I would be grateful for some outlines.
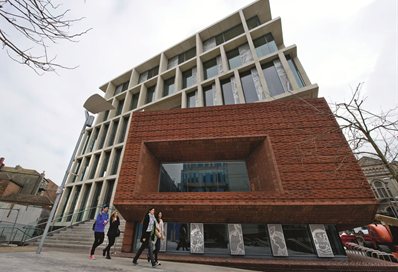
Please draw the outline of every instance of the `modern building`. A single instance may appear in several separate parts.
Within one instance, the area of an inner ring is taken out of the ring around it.
[[[284,45],[280,17],[272,18],[268,0],[260,0],[236,12],[101,86],[105,99],[112,102],[116,109],[99,114],[93,126],[86,131],[73,165],[57,214],[61,219],[59,224],[67,224],[76,217],[66,216],[80,212],[79,220],[93,218],[99,205],[106,203],[116,206],[126,220],[122,251],[131,252],[137,247],[141,220],[147,209],[153,206],[163,211],[167,224],[167,240],[161,244],[164,251],[185,254],[209,254],[259,256],[311,256],[328,257],[344,254],[335,227],[363,225],[371,221],[377,208],[371,188],[362,185],[365,179],[325,101],[317,98],[318,86],[310,81],[298,58],[296,45]],[[183,228],[188,228],[190,250],[183,252],[177,249]]]
[[[378,214],[380,214],[398,218],[398,182],[392,178],[392,176],[380,159],[373,158],[365,156],[358,161],[374,193],[375,197],[379,200],[380,204],[378,211]],[[396,169],[398,172],[398,162],[395,161],[390,164],[392,168]]]

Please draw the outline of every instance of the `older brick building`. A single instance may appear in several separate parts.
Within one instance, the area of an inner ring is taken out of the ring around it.
[[[270,232],[270,225],[288,229],[291,233],[309,230],[313,224],[325,225],[330,240],[336,255],[340,254],[334,225],[362,225],[371,222],[377,209],[376,201],[356,160],[352,154],[325,100],[321,99],[309,99],[305,100],[289,100],[250,104],[138,113],[133,116],[127,141],[115,199],[115,204],[127,221],[124,239],[124,250],[130,251],[137,236],[136,227],[149,207],[155,207],[163,212],[168,222],[185,223],[204,223],[204,232],[207,224],[218,224],[225,227],[218,228],[217,232],[225,228],[224,234],[228,236],[226,228],[237,225],[246,224],[250,230],[250,225],[267,225]],[[247,167],[249,190],[240,192],[159,192],[159,176],[162,165],[166,163],[214,162],[216,161],[243,161]],[[292,243],[286,242],[287,248],[293,254],[300,252],[298,244],[303,243],[298,240]],[[245,230],[239,227],[239,232],[243,232],[242,243],[246,243]],[[204,233],[204,253],[206,253],[206,233]],[[289,226],[294,226],[301,230],[291,231]],[[273,247],[272,236],[268,246]],[[191,233],[195,226],[191,226]]]

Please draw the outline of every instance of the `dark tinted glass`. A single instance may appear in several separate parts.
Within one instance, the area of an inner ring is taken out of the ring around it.
[[[173,77],[171,78],[170,78],[166,80],[164,80],[164,85],[163,96],[167,96],[174,93],[175,87],[175,78]]]
[[[233,94],[232,85],[230,79],[229,79],[221,82],[222,87],[223,103],[225,105],[231,104],[235,104],[235,102]]]
[[[278,94],[284,93],[284,90],[280,79],[276,69],[273,63],[272,62],[266,64],[262,66],[264,76],[271,96],[280,95]]]
[[[294,76],[297,83],[300,88],[304,86],[304,81],[300,73],[297,68],[297,67],[292,58],[291,58],[289,54],[286,58],[288,62],[289,66],[292,71]]]
[[[240,192],[249,191],[249,180],[245,162],[241,161],[233,161],[229,162],[208,162],[186,163],[168,163],[161,164],[159,190],[161,192]]]
[[[324,225],[326,230],[329,241],[333,251],[334,256],[335,255],[346,255],[346,253],[343,246],[339,236],[339,234],[334,225]]]
[[[132,110],[136,108],[137,108],[138,105],[139,93],[134,93],[136,94],[133,94],[131,99],[130,110]]]
[[[250,18],[246,21],[247,23],[247,25],[249,29],[252,29],[260,25],[260,21],[258,17],[259,16],[254,16]]]
[[[153,101],[154,100],[155,90],[155,86],[151,86],[153,87],[149,87],[147,90],[146,101],[146,103],[149,103]]]
[[[289,256],[302,255],[314,255],[315,251],[311,236],[309,229],[307,225],[296,224],[294,225],[282,225],[284,235],[286,244],[288,249]]]
[[[245,255],[250,255],[254,256],[259,255],[272,255],[271,250],[269,238],[266,225],[248,224],[242,224],[242,230],[245,248]]]
[[[228,52],[227,51],[227,56],[229,64],[230,69],[233,69],[242,65],[242,61],[239,53],[239,49],[237,48],[232,50]]]
[[[254,83],[253,78],[251,74],[251,71],[248,71],[240,75],[241,79],[242,86],[245,98],[246,103],[249,103],[254,102],[259,100],[258,97]]]
[[[184,72],[183,73],[182,75],[183,79],[183,89],[191,86],[194,84],[194,78],[192,73],[192,69]]]
[[[229,254],[228,244],[229,242],[228,234],[227,229],[227,225],[223,224],[204,224],[204,249],[205,253],[222,254]]]

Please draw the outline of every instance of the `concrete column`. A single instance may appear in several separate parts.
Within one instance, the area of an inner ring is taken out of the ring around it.
[[[223,105],[222,97],[222,93],[220,79],[217,77],[215,80],[215,98],[214,105]]]
[[[263,91],[265,95],[265,99],[269,98],[271,97],[266,81],[263,73],[262,68],[257,59],[255,62],[255,66],[257,70],[259,78]]]
[[[284,53],[280,52],[278,52],[278,56],[283,68],[284,69],[288,79],[290,86],[290,91],[299,89],[299,87],[294,76],[292,72],[285,56]]]
[[[177,67],[176,69],[175,82],[175,93],[179,92],[182,88],[182,72],[180,68],[181,67]]]
[[[181,108],[187,108],[187,98],[186,91],[184,91],[183,93],[182,91],[182,95],[181,98],[182,96],[181,100],[182,98],[181,103]]]
[[[137,107],[140,107],[144,105],[145,104],[146,94],[147,89],[146,88],[144,84],[141,85],[141,86],[139,98]]]
[[[282,225],[280,224],[268,224],[267,226],[269,235],[270,237],[270,242],[272,250],[273,256],[288,256],[288,252],[283,232]]]
[[[224,45],[220,46],[221,58],[222,65],[222,69],[223,71],[218,73],[220,74],[224,72],[229,70],[229,67],[228,60],[224,46],[222,46]]]
[[[242,86],[241,84],[239,72],[236,69],[234,72],[234,77],[235,78],[231,79],[231,84],[234,85],[237,91],[238,97],[239,99],[238,103],[240,104],[244,104],[245,102],[245,100]],[[234,90],[234,87],[233,88]]]
[[[203,93],[203,89],[201,85],[198,85],[196,96],[196,101],[195,106],[198,107],[203,107],[204,105],[203,99],[204,99]]]

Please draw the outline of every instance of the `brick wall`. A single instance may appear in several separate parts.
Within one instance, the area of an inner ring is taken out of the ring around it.
[[[152,206],[162,211],[167,221],[184,222],[296,223],[366,224],[372,220],[377,207],[377,203],[363,174],[325,100],[321,99],[308,99],[267,102],[248,104],[134,113],[131,123],[121,169],[114,203],[127,221],[140,221],[145,211]],[[263,137],[267,140],[256,146],[247,145],[246,149],[250,154],[244,159],[248,164],[248,170],[254,172],[251,188],[255,190],[250,192],[206,193],[157,193],[159,163],[172,158],[181,158],[185,160],[200,158],[230,158],[236,153],[235,149],[245,145],[243,141],[239,142],[239,138]],[[237,139],[237,143],[223,149],[209,148],[209,143],[214,139]],[[195,148],[187,149],[182,143],[190,142]],[[151,142],[159,142],[154,147]]]

